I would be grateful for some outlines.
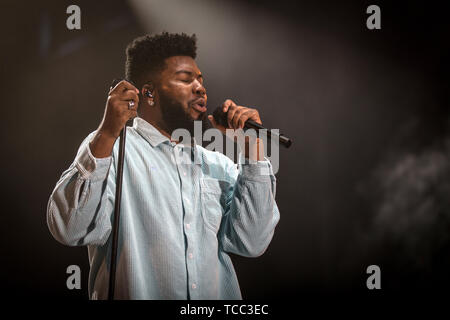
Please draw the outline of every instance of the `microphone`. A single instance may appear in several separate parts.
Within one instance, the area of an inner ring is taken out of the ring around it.
[[[276,133],[269,129],[267,129],[268,139],[274,139],[278,140],[280,144],[287,148],[291,147],[292,140],[284,135]],[[216,123],[220,124],[226,128],[228,127],[227,113],[223,112],[223,107],[217,107],[212,114]],[[244,125],[244,129],[255,129],[258,134],[258,129],[266,129],[266,128],[252,120],[247,120]]]

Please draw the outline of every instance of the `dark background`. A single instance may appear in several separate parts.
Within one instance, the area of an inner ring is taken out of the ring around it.
[[[265,126],[279,129],[295,141],[290,150],[281,149],[276,199],[281,213],[281,219],[267,253],[256,259],[232,256],[244,298],[291,298],[311,293],[332,295],[368,293],[366,268],[371,264],[380,265],[382,291],[395,293],[410,292],[436,292],[450,285],[450,189],[449,85],[447,69],[449,28],[448,15],[439,2],[381,1],[295,1],[132,1],[1,1],[2,137],[1,177],[2,181],[1,280],[3,290],[13,297],[87,299],[88,255],[85,247],[63,247],[51,237],[46,224],[46,209],[48,198],[61,174],[71,163],[82,140],[98,126],[103,115],[107,90],[112,79],[123,76],[126,44],[138,35],[162,31],[196,33],[198,37],[198,64],[205,76],[211,110],[229,97],[242,105],[257,106]],[[82,272],[82,289],[70,291],[66,288],[66,267],[72,264],[80,265]],[[81,30],[68,30],[66,9],[72,3],[81,7]],[[381,30],[368,30],[366,9],[372,3],[381,7]]]

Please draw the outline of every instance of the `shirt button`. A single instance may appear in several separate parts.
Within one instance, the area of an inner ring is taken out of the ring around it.
[[[187,204],[191,203],[190,202],[189,199],[185,198],[186,205]]]
[[[196,289],[197,287],[195,283],[192,284],[192,289]]]
[[[183,175],[186,176],[186,172],[183,172]]]
[[[190,224],[188,222],[186,225],[187,230],[188,229],[190,229]]]
[[[189,258],[192,259],[193,258],[193,254],[191,253],[189,253]]]

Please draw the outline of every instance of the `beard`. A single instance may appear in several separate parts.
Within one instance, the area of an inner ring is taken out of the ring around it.
[[[162,117],[164,124],[162,127],[172,136],[173,131],[179,128],[185,129],[190,133],[191,137],[194,137],[194,121],[202,121],[202,130],[212,127],[208,120],[206,122],[207,116],[206,112],[201,113],[197,119],[193,119],[189,113],[184,109],[182,104],[165,95],[160,93],[159,97],[160,99],[160,105]]]

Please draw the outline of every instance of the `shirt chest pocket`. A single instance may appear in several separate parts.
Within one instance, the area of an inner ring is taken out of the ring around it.
[[[209,178],[200,179],[201,201],[201,205],[202,217],[205,224],[208,228],[217,233],[219,229],[222,217],[225,212],[227,195],[231,192],[231,185],[229,182],[221,180]]]

